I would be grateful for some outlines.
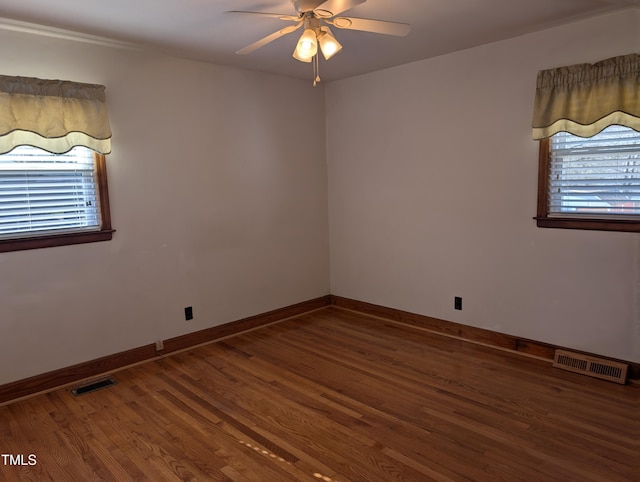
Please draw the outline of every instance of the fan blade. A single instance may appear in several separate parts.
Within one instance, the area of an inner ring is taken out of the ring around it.
[[[315,9],[324,11],[331,12],[331,16],[335,16],[339,14],[356,6],[366,2],[366,0],[327,0]]]
[[[281,37],[285,35],[293,32],[298,29],[302,26],[304,22],[300,22],[295,25],[288,26],[261,39],[237,51],[236,54],[243,55],[249,54],[256,50]]]
[[[269,13],[260,12],[246,11],[228,11],[224,13],[240,14],[255,15],[287,21],[297,21],[301,18],[298,16],[294,16],[285,14]]]
[[[403,23],[357,18],[340,17],[325,21],[338,28],[356,30],[388,35],[405,36],[410,32],[411,27],[409,24]]]

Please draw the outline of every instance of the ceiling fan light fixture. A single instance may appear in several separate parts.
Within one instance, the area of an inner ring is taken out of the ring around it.
[[[261,16],[295,23],[279,30],[235,52],[242,55],[248,54],[294,31],[302,28],[303,32],[299,39],[293,52],[293,57],[299,61],[314,64],[314,86],[320,81],[319,72],[319,57],[318,50],[320,49],[325,59],[329,60],[343,49],[327,25],[336,28],[404,37],[409,33],[411,26],[406,23],[361,18],[337,16],[342,13],[366,2],[368,0],[291,0],[298,15],[293,15],[246,11],[232,11],[231,13]]]
[[[338,53],[342,50],[342,46],[333,35],[328,27],[322,27],[320,32],[318,36],[318,41],[321,50],[325,59],[328,60]]]
[[[298,42],[293,54],[293,57],[300,61],[306,62],[310,62],[317,53],[318,43],[315,31],[313,29],[307,28],[303,33]]]

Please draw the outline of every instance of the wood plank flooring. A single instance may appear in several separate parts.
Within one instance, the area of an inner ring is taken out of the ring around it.
[[[24,455],[23,465],[10,465],[8,456],[0,458],[0,480],[13,481],[327,481],[607,481],[640,481],[640,386],[622,386],[551,368],[550,363],[487,348],[336,308],[328,308],[116,373],[117,385],[75,398],[66,388],[0,408],[0,454]],[[37,465],[28,465],[28,454],[36,455]]]

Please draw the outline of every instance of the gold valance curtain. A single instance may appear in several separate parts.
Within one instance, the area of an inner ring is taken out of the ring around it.
[[[546,138],[563,131],[582,137],[591,137],[610,125],[621,125],[640,131],[640,53],[611,58],[594,64],[582,64],[541,71],[538,74],[532,126],[534,140]]]
[[[0,154],[6,153],[20,145],[30,145],[58,154],[66,152],[76,146],[85,146],[99,153],[108,154],[111,150],[110,141],[111,133],[105,99],[105,86],[57,80],[44,80],[35,78],[4,76],[0,75]]]

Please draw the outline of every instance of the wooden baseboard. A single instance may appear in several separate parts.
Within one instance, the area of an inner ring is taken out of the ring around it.
[[[164,350],[158,353],[154,344],[147,345],[82,363],[13,382],[0,386],[0,404],[50,390],[109,372],[156,358],[161,355],[183,350],[288,318],[329,306],[332,298],[329,295],[299,303],[225,324],[170,339],[164,341]]]
[[[338,307],[404,323],[450,336],[552,360],[556,349],[577,351],[571,349],[464,325],[426,316],[333,295],[328,295],[232,322],[170,339],[164,341],[164,350],[158,353],[154,344],[147,345],[46,373],[0,386],[0,404],[57,388],[153,359],[159,356],[180,351],[203,344],[332,305]],[[629,364],[629,379],[640,380],[640,364],[626,361],[608,358],[613,361]],[[592,353],[578,352],[588,356],[600,356]]]
[[[399,322],[433,331],[438,333],[517,352],[546,359],[553,361],[556,349],[567,350],[589,356],[597,356],[603,359],[602,355],[578,351],[574,349],[550,344],[509,335],[417,314],[338,296],[332,295],[331,302],[333,306]],[[640,379],[640,364],[608,357],[603,357],[609,360],[629,364],[628,378],[634,380]]]
[[[192,347],[256,328],[325,307],[330,306],[331,302],[331,296],[327,295],[322,297],[300,303],[268,312],[210,328],[170,339],[164,341],[164,347],[163,354],[184,350]]]

